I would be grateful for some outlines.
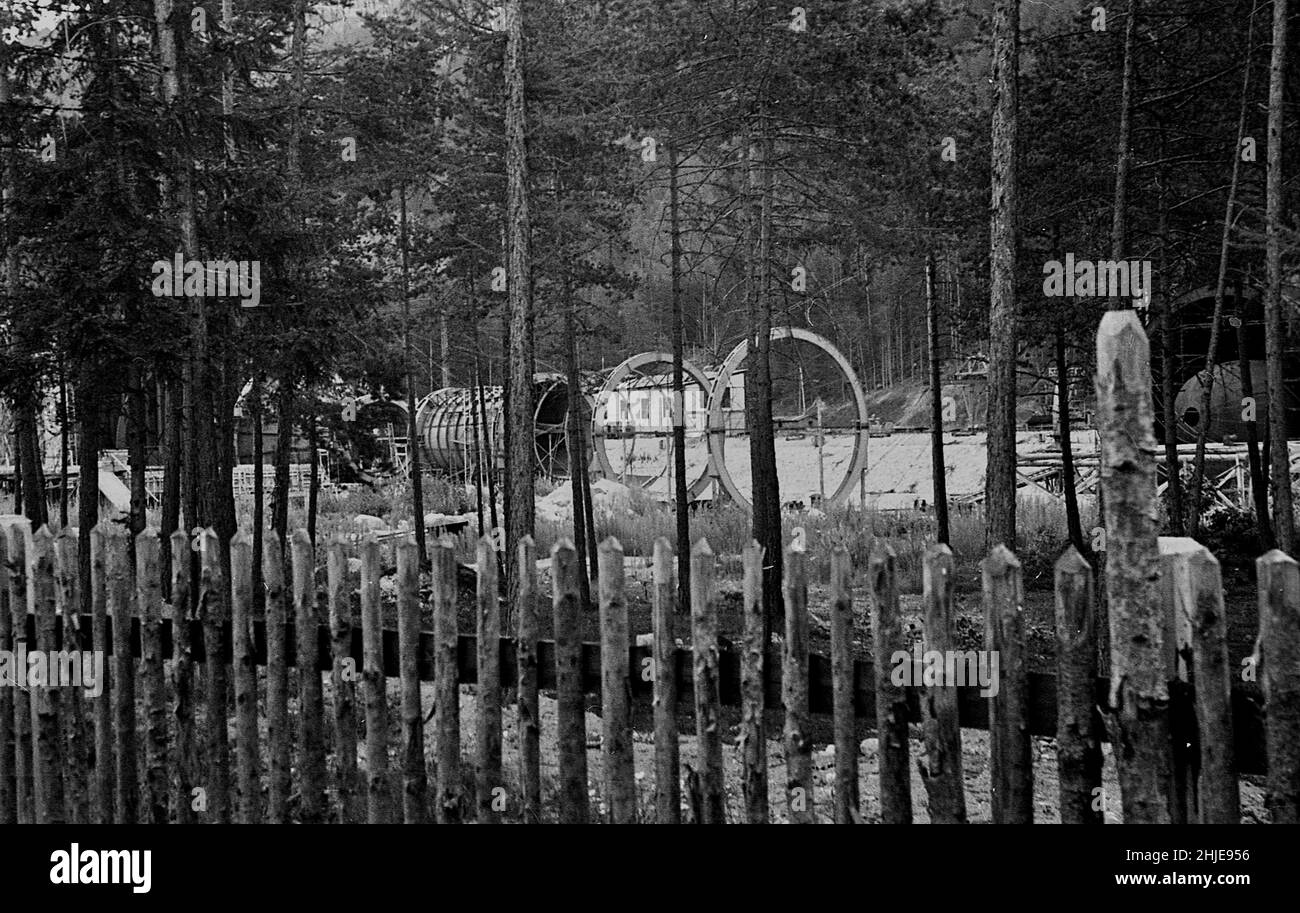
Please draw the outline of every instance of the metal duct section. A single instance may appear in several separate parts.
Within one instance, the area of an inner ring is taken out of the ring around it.
[[[503,389],[499,386],[484,386],[481,405],[473,388],[446,388],[433,392],[421,402],[417,410],[417,433],[425,466],[433,471],[465,475],[478,463],[478,453],[489,454],[494,466],[501,470],[504,466],[504,414]],[[536,405],[534,424],[538,474],[554,478],[568,477],[568,453],[565,429],[568,407],[567,388],[561,379],[547,375],[538,378],[535,388]],[[480,415],[486,412],[486,424]]]

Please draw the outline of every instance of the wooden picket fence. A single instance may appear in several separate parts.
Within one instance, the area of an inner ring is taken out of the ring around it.
[[[318,586],[317,550],[303,530],[290,537],[286,559],[277,536],[264,536],[265,610],[254,612],[251,536],[241,531],[224,550],[213,530],[191,540],[146,530],[131,543],[119,524],[102,523],[90,533],[90,614],[81,613],[78,531],[36,530],[19,517],[0,520],[0,650],[87,650],[109,658],[106,688],[94,698],[75,687],[0,687],[0,822],[588,822],[769,822],[768,733],[781,732],[785,765],[782,814],[793,823],[861,821],[859,740],[869,729],[878,732],[880,820],[890,824],[913,821],[912,765],[921,771],[931,822],[966,821],[961,729],[988,729],[994,822],[1033,821],[1033,735],[1055,736],[1063,822],[1101,823],[1102,741],[1114,740],[1124,821],[1234,823],[1240,819],[1239,774],[1265,771],[1272,820],[1296,823],[1300,806],[1300,564],[1278,550],[1258,559],[1260,640],[1244,680],[1229,664],[1219,562],[1191,539],[1157,539],[1154,528],[1154,442],[1149,440],[1150,385],[1141,326],[1113,311],[1099,333],[1099,395],[1108,542],[1101,601],[1093,568],[1071,547],[1055,566],[1057,674],[1027,672],[1020,564],[1002,545],[982,562],[986,649],[999,655],[998,691],[982,699],[977,685],[894,683],[896,653],[908,651],[891,549],[875,539],[864,572],[874,656],[855,660],[853,568],[844,548],[830,552],[830,656],[809,655],[808,553],[794,545],[785,553],[785,624],[777,650],[763,640],[762,550],[753,542],[743,551],[743,628],[737,650],[720,650],[714,553],[703,540],[692,549],[690,607],[677,607],[673,549],[659,539],[653,560],[653,644],[632,646],[622,550],[612,538],[599,548],[599,643],[582,643],[578,556],[567,541],[551,549],[553,640],[539,639],[537,561],[531,539],[519,543],[521,591],[503,633],[497,556],[488,538],[478,546],[475,632],[458,629],[455,542],[445,535],[432,546],[432,631],[421,630],[419,555],[411,535],[396,543],[396,629],[384,628],[379,541],[369,535],[360,544],[358,631],[345,541],[324,544],[324,587]],[[953,553],[935,544],[924,558],[924,649],[955,652]],[[653,801],[641,803],[634,758],[633,711],[649,708],[653,722]],[[830,807],[818,807],[814,790],[815,717],[829,716],[835,761]],[[555,693],[557,777],[543,791],[541,692]],[[727,802],[723,708],[738,708],[739,803]],[[600,695],[599,777],[588,775],[587,695]],[[683,780],[679,733],[679,707],[693,705],[696,763]],[[517,767],[508,777],[503,764],[503,694],[517,714]],[[462,757],[460,690],[474,684],[473,758]],[[400,679],[400,739],[389,745],[387,678]],[[433,682],[432,751],[426,753],[422,682]],[[164,544],[171,549],[170,601],[164,601],[158,561]],[[1102,630],[1109,631],[1109,682],[1099,677]],[[918,758],[912,758],[911,725],[923,735]]]

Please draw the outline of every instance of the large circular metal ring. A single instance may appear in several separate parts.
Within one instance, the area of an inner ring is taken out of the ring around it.
[[[772,342],[788,338],[809,343],[824,351],[837,365],[853,391],[857,416],[857,429],[849,471],[828,501],[828,506],[839,506],[845,503],[866,466],[867,450],[863,440],[867,432],[868,410],[864,391],[849,362],[837,348],[823,337],[807,329],[796,327],[773,327],[770,336]],[[714,381],[709,403],[708,431],[712,469],[722,487],[732,499],[748,508],[752,508],[751,502],[743,496],[726,466],[725,453],[726,428],[723,413],[722,399],[732,375],[749,356],[749,338],[739,343],[727,357]]]
[[[609,397],[632,373],[648,365],[662,364],[671,365],[673,361],[673,354],[662,352],[646,352],[631,357],[622,362],[611,372],[598,394],[593,412],[592,425],[593,448],[599,468],[606,478],[615,479],[618,475],[614,470],[605,450],[604,443],[607,438],[603,411]],[[710,470],[712,463],[711,451],[700,476],[688,485],[688,497],[694,499],[706,489],[712,481]],[[690,361],[683,359],[683,373],[697,383],[705,395],[709,395],[710,385],[706,374]],[[711,450],[706,426],[705,445]]]

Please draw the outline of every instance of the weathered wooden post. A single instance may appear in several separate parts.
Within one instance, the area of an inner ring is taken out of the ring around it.
[[[326,778],[323,727],[323,705],[322,678],[317,666],[318,646],[318,616],[316,600],[314,546],[306,531],[300,528],[292,533],[291,544],[293,571],[299,705],[299,763],[300,821],[305,824],[324,823]]]
[[[636,793],[630,710],[631,690],[629,675],[629,640],[627,610],[624,588],[624,557],[621,544],[611,536],[601,543],[598,550],[599,586],[598,592],[602,666],[602,762],[608,822],[616,824],[634,823],[636,818]]]
[[[483,536],[477,544],[476,637],[476,703],[477,707],[476,732],[476,780],[477,820],[481,823],[499,823],[504,791],[502,784],[502,730],[500,652],[501,614],[497,556],[491,536]]]
[[[1257,559],[1260,620],[1260,679],[1265,698],[1268,775],[1267,805],[1274,823],[1300,824],[1300,564],[1277,548]]]
[[[566,538],[555,543],[551,550],[556,677],[556,699],[559,776],[557,787],[560,823],[587,823],[589,816],[585,720],[582,679],[578,573],[586,571],[578,566],[576,552],[571,541]]]
[[[752,538],[742,551],[743,579],[742,589],[744,620],[741,648],[741,689],[742,705],[738,746],[741,757],[742,775],[742,792],[746,822],[754,824],[769,823],[769,809],[766,732],[764,716],[766,701],[765,677],[766,661],[765,622],[762,588],[762,573],[763,547]]]
[[[538,631],[536,546],[532,536],[526,535],[520,539],[518,548],[519,572],[519,601],[516,608],[517,636],[516,642],[519,751],[522,814],[524,823],[539,823],[541,819],[540,728],[539,672],[537,651]]]
[[[397,568],[397,610],[403,744],[403,821],[408,824],[425,824],[428,819],[428,782],[423,739],[424,717],[421,700],[419,673],[420,610],[419,593],[419,550],[413,534],[404,534],[396,546]]]
[[[162,582],[159,569],[160,538],[157,528],[148,527],[135,537],[137,611],[140,617],[141,643],[141,666],[145,723],[145,773],[146,797],[144,823],[163,824],[168,823],[169,765],[169,735],[162,635]]]
[[[1103,316],[1097,337],[1097,417],[1101,447],[1101,480],[1107,548],[1106,587],[1111,643],[1110,722],[1116,753],[1125,823],[1168,823],[1171,819],[1172,761],[1169,718],[1168,661],[1165,640],[1165,613],[1161,609],[1161,564],[1158,552],[1156,516],[1156,460],[1148,341],[1135,310],[1111,310]]]
[[[70,823],[90,823],[90,788],[88,773],[90,769],[84,700],[85,688],[70,688],[64,698],[64,768],[65,798]],[[65,526],[55,537],[54,551],[57,609],[63,625],[62,648],[66,650],[83,651],[85,646],[81,637],[78,528]],[[102,656],[96,666],[92,653],[82,653],[83,681],[91,690],[104,687]],[[4,599],[4,583],[0,580],[0,599]],[[6,613],[0,605],[0,626]],[[0,635],[0,650],[6,648]],[[0,710],[0,725],[3,721],[3,714]]]
[[[653,566],[653,650],[655,745],[655,777],[656,823],[680,824],[680,757],[676,707],[677,699],[674,618],[676,607],[676,586],[672,545],[666,537],[658,537],[654,543]]]
[[[288,823],[287,805],[291,790],[291,756],[288,706],[289,684],[288,664],[290,649],[288,642],[286,592],[283,562],[283,548],[280,535],[273,530],[264,537],[263,570],[266,589],[265,607],[268,663],[267,670],[267,709],[270,776],[268,786],[268,820],[272,823]]]
[[[191,637],[190,583],[191,543],[185,533],[178,529],[169,538],[171,553],[171,596],[170,613],[172,625],[173,648],[170,673],[172,694],[171,717],[175,733],[174,750],[172,754],[171,801],[178,823],[186,824],[195,822],[192,794],[195,785],[196,755],[194,730],[193,659]],[[104,599],[102,562],[92,559],[92,606],[97,616]],[[92,551],[96,539],[92,531]]]
[[[1055,565],[1055,601],[1057,669],[1057,757],[1061,821],[1067,824],[1104,824],[1104,811],[1098,799],[1102,785],[1102,757],[1095,691],[1098,672],[1097,637],[1098,627],[1092,568],[1074,546],[1070,545]]]
[[[796,541],[787,548],[785,556],[784,594],[785,624],[782,687],[785,709],[784,737],[786,754],[787,778],[786,793],[790,823],[815,824],[811,723],[809,716],[809,674],[806,552],[802,542]]]
[[[30,536],[30,522],[24,517],[11,517],[6,520],[0,532],[5,538],[7,558],[9,611],[12,648],[16,653],[30,649],[27,632],[28,597],[26,542]],[[35,819],[34,775],[32,762],[33,740],[30,697],[27,690],[12,687],[12,725],[14,745],[15,815],[17,823],[33,823]],[[108,754],[100,757],[112,758],[112,743],[110,739]],[[108,690],[104,694],[104,706],[108,707]],[[109,799],[111,809],[111,791]]]
[[[18,820],[15,769],[17,748],[14,737],[14,694],[17,689],[10,687],[0,687],[0,825],[16,824]],[[10,604],[7,535],[0,525],[0,650],[14,651],[15,647],[13,635],[14,627]]]
[[[357,737],[356,712],[355,663],[351,655],[352,626],[348,564],[344,540],[336,534],[327,544],[327,596],[329,615],[331,651],[331,688],[333,695],[334,741],[338,767],[340,820],[344,824],[356,823],[360,818],[358,806]]]
[[[954,682],[927,685],[923,704],[926,753],[921,773],[929,798],[929,811],[933,823],[966,823],[966,815],[957,692]],[[937,544],[927,548],[923,561],[923,599],[925,606],[924,646],[927,653],[934,652],[945,658],[953,654],[955,647],[952,625],[952,600],[954,569],[953,553],[947,545]]]
[[[1234,755],[1234,737],[1231,700],[1231,669],[1229,657],[1220,564],[1207,548],[1201,548],[1187,557],[1187,578],[1192,591],[1185,600],[1192,611],[1192,667],[1200,760],[1197,786],[1198,822],[1210,824],[1236,824],[1240,822],[1240,794]]]
[[[236,720],[237,724],[236,748],[237,790],[237,820],[241,823],[259,823],[261,819],[261,797],[257,678],[255,643],[253,633],[252,540],[248,532],[241,529],[230,541],[231,593],[231,617]]]
[[[895,684],[892,675],[897,653],[902,653],[906,662],[911,661],[905,649],[896,580],[895,555],[891,547],[880,538],[872,543],[868,561],[868,580],[875,659],[876,713],[878,737],[880,792],[882,822],[888,824],[912,823],[913,815],[911,797],[909,719],[905,689]]]
[[[457,656],[459,635],[456,599],[457,594],[455,552],[454,542],[448,535],[440,537],[434,549],[433,560],[435,666],[435,746],[437,794],[435,809],[438,823],[460,823],[464,815],[465,797],[461,780],[459,710],[459,688]]]
[[[115,822],[116,770],[114,760],[113,705],[114,683],[117,675],[116,660],[110,665],[108,660],[111,650],[111,635],[108,618],[108,541],[111,525],[104,520],[91,530],[92,638],[92,649],[105,658],[105,669],[108,674],[94,705],[95,800],[94,823],[107,824]],[[189,543],[187,539],[185,544],[188,551]]]
[[[380,587],[380,551],[376,536],[372,532],[365,535],[360,548],[360,589],[363,644],[363,661],[362,678],[365,704],[367,789],[367,822],[373,824],[392,823],[393,809],[389,779],[387,740],[388,720],[385,669],[384,671]]]
[[[855,701],[856,679],[852,648],[853,640],[852,569],[848,550],[841,545],[832,550],[830,570],[831,610],[831,653],[836,783],[835,788],[835,822],[842,824],[855,824],[861,819],[858,768],[858,746],[855,721]]]
[[[109,524],[104,539],[106,553],[107,607],[112,620],[114,684],[114,734],[116,739],[115,806],[117,823],[138,823],[138,794],[135,683],[136,666],[131,647],[132,618],[131,573],[126,532],[119,524]]]
[[[997,544],[981,564],[985,609],[985,645],[996,665],[991,683],[994,693],[989,695],[991,810],[994,823],[1033,823],[1033,783],[1032,746],[1029,731],[1027,664],[1023,629],[1021,564],[1005,545]]]
[[[61,689],[49,679],[37,682],[29,679],[33,744],[33,765],[35,792],[35,817],[37,823],[66,823],[67,819],[64,793],[61,728]],[[57,656],[57,613],[53,558],[53,536],[48,526],[43,525],[31,535],[27,552],[29,591],[33,602],[35,630],[35,647],[49,657]],[[57,670],[46,665],[46,676],[57,674]]]

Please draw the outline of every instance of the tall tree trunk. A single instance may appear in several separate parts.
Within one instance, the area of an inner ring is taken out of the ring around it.
[[[764,549],[764,596],[766,627],[764,643],[770,644],[772,632],[783,630],[784,608],[782,594],[783,560],[783,536],[779,482],[776,469],[770,359],[772,322],[771,251],[773,175],[771,166],[772,144],[765,113],[760,113],[757,139],[752,144],[749,158],[750,220],[753,248],[750,272],[752,310],[750,323],[751,347],[745,370],[745,396],[748,416],[753,509],[752,522],[753,536]]]
[[[525,96],[525,29],[523,0],[506,0],[506,19],[508,32],[505,63],[506,98],[506,156],[508,256],[508,324],[511,341],[507,387],[507,458],[506,553],[507,605],[511,618],[519,596],[520,574],[516,559],[519,539],[534,532],[535,487],[534,414],[534,320],[532,298],[531,230],[529,210]]]
[[[678,581],[678,606],[690,605],[690,549],[688,482],[686,475],[686,419],[684,375],[684,330],[682,288],[682,253],[680,225],[679,180],[679,161],[675,137],[669,145],[669,191],[672,303],[673,440]]]
[[[942,362],[940,344],[939,316],[937,312],[937,301],[934,291],[934,259],[932,251],[927,250],[925,261],[925,284],[929,354],[929,377],[931,392],[932,493],[936,515],[937,529],[937,541],[946,545],[949,541],[948,508],[946,486],[946,469],[943,438],[944,428],[942,394]]]
[[[97,368],[90,360],[83,360],[78,367],[75,388],[76,419],[78,436],[77,459],[79,472],[78,483],[78,571],[82,614],[92,613],[92,594],[91,575],[92,571],[91,532],[99,521],[98,468],[98,444],[95,431],[95,419],[98,403],[97,391],[102,380],[97,375]]]
[[[584,606],[592,606],[590,579],[586,570],[588,563],[586,516],[582,499],[582,469],[587,456],[583,443],[581,413],[582,395],[576,337],[577,333],[576,301],[566,272],[565,281],[565,315],[567,394],[569,407],[566,413],[573,530],[579,566],[584,571],[579,576],[580,597]]]
[[[1269,424],[1271,429],[1274,532],[1280,549],[1294,556],[1295,530],[1286,408],[1287,403],[1284,366],[1284,323],[1283,318],[1281,244],[1283,204],[1283,151],[1284,101],[1288,0],[1273,0],[1274,12],[1268,107],[1268,140],[1266,194],[1266,256],[1267,284],[1265,302],[1267,371],[1269,387]]]
[[[161,502],[161,536],[164,541],[181,526],[181,485],[182,449],[181,438],[184,420],[182,380],[170,377],[160,384],[160,395],[164,404],[163,412],[162,445],[163,478]],[[171,599],[172,560],[170,547],[161,547],[160,552],[160,570],[164,592]],[[82,552],[88,554],[89,539],[82,542]],[[83,581],[83,592],[89,592],[89,578]]]
[[[312,543],[316,545],[316,535],[318,495],[320,485],[318,449],[318,425],[315,401],[305,417],[306,433],[310,454],[309,485],[307,507],[307,528],[308,536]]]
[[[1091,552],[1083,538],[1075,477],[1071,433],[1069,371],[1064,325],[1058,325],[1055,334],[1055,359],[1057,379],[1058,423],[1062,453],[1062,485],[1066,511],[1068,534],[1072,545],[1091,560]]]
[[[68,385],[66,373],[66,366],[61,364],[59,376],[60,452],[60,490],[59,494],[60,516],[60,526],[65,529],[68,525],[69,495],[69,416]]]
[[[1252,498],[1261,553],[1276,547],[1268,505],[1268,490],[1261,457],[1258,430],[1256,421],[1245,422]],[[1243,398],[1254,399],[1253,378],[1246,346],[1245,321],[1239,317],[1236,322],[1236,334],[1239,370],[1241,378],[1241,390]],[[1239,314],[1244,314],[1241,286],[1239,282],[1234,297],[1238,305]]]
[[[1016,494],[1017,308],[1015,283],[1018,218],[1017,155],[1019,0],[996,0],[993,18],[993,61],[996,98],[992,122],[992,183],[990,237],[990,290],[987,443],[988,458],[985,491],[986,545],[990,549],[1001,542],[1014,551],[1016,532]]]
[[[18,459],[21,470],[21,480],[24,515],[31,521],[34,530],[48,522],[48,517],[43,468],[38,435],[38,414],[36,394],[24,392],[14,408],[15,429],[18,443]]]
[[[249,397],[252,432],[253,494],[252,538],[253,560],[252,577],[255,608],[262,609],[264,605],[263,547],[265,518],[264,501],[264,448],[263,425],[264,417],[263,388],[261,376],[255,375]]]
[[[280,536],[282,550],[286,547],[290,484],[290,468],[295,418],[295,395],[289,380],[283,377],[279,381],[277,400],[277,434],[275,456],[275,476],[273,485],[271,526]]]
[[[1120,106],[1120,120],[1118,129],[1116,163],[1116,177],[1111,232],[1111,259],[1116,260],[1123,258],[1127,246],[1129,177],[1132,159],[1131,147],[1132,95],[1133,90],[1135,59],[1134,49],[1139,0],[1130,0],[1125,28]],[[1120,306],[1117,296],[1112,296],[1108,305],[1112,309]]]
[[[188,488],[186,496],[186,521],[192,526],[208,526],[216,520],[216,444],[214,430],[213,392],[210,385],[211,359],[206,302],[201,295],[189,299],[190,344],[186,351],[187,365],[187,410],[189,425],[185,438]],[[176,20],[183,12],[175,0],[154,0],[154,8],[163,100],[178,122],[184,120],[187,107],[186,88],[183,77],[184,60],[183,37],[187,23],[178,26]],[[193,166],[191,153],[179,145],[185,142],[186,131],[182,129],[171,152],[173,173],[165,196],[171,200],[184,259],[200,259],[197,212],[193,180]]]
[[[404,183],[399,187],[403,320],[403,355],[408,407],[407,412],[407,450],[412,490],[415,536],[420,566],[425,567],[429,563],[424,516],[423,485],[417,425],[417,410],[418,400],[415,384],[415,372],[411,338],[410,277],[406,187]],[[316,462],[313,449],[313,473]],[[314,523],[314,516],[309,519]]]
[[[1184,514],[1180,459],[1178,454],[1175,375],[1175,354],[1176,350],[1173,305],[1172,284],[1168,278],[1168,223],[1167,176],[1162,167],[1158,177],[1159,213],[1157,234],[1159,239],[1160,258],[1157,275],[1160,288],[1160,332],[1162,391],[1162,417],[1169,514],[1174,535],[1182,535]],[[1161,145],[1161,160],[1165,156],[1163,139]]]
[[[1200,532],[1207,441],[1211,416],[1213,383],[1217,360],[1229,263],[1230,247],[1240,170],[1242,139],[1245,133],[1253,44],[1253,10],[1248,26],[1237,127],[1231,152],[1230,180],[1222,225],[1220,249],[1209,340],[1200,399],[1200,407],[1191,485],[1188,535],[1196,539]]]
[[[148,431],[146,381],[143,359],[133,359],[128,372],[128,409],[127,434],[128,464],[131,476],[130,483],[130,508],[129,527],[133,537],[143,531],[147,524],[147,437]]]

